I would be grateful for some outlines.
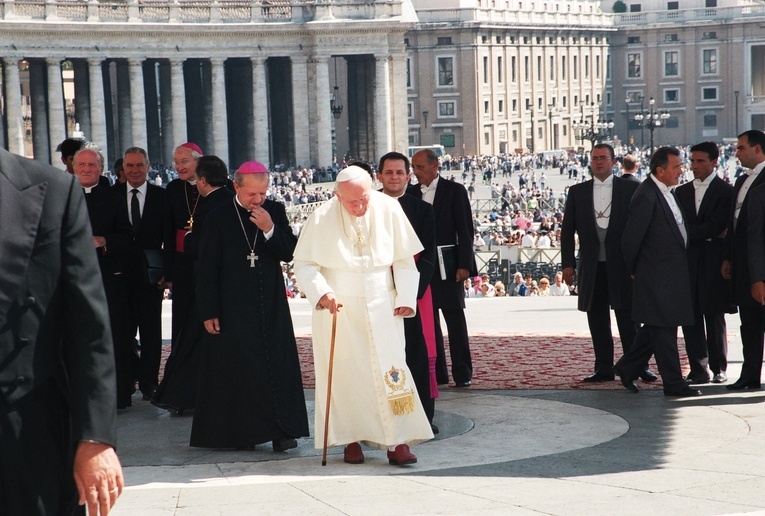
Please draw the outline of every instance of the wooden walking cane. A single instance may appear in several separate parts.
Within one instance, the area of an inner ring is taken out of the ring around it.
[[[328,434],[331,394],[333,370],[334,351],[335,345],[336,332],[337,314],[342,305],[338,303],[337,307],[338,311],[333,314],[330,351],[328,372],[327,389],[325,412],[324,437],[323,441],[322,462],[322,466],[326,466],[327,447],[328,441]]]

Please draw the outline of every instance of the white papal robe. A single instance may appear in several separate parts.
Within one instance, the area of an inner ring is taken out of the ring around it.
[[[412,257],[423,248],[397,200],[372,191],[367,214],[358,220],[347,213],[337,199],[330,200],[315,211],[303,227],[294,255],[294,270],[300,286],[313,306],[313,345],[316,381],[315,400],[315,448],[322,449],[332,322],[330,312],[318,307],[319,299],[331,291],[343,306],[337,318],[328,443],[330,447],[359,441],[383,449],[396,444],[414,444],[433,438],[431,428],[420,402],[412,376],[406,364],[403,317],[392,315],[396,307],[409,307],[415,309],[419,275]]]

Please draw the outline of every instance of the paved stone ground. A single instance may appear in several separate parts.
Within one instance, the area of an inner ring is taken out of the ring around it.
[[[764,391],[731,393],[722,386],[707,385],[701,398],[679,400],[666,398],[660,392],[594,391],[489,391],[444,389],[438,402],[435,423],[442,429],[437,439],[414,448],[420,462],[404,469],[388,465],[383,452],[368,450],[366,464],[357,466],[343,464],[341,450],[332,450],[325,468],[311,439],[301,439],[297,450],[276,454],[266,445],[255,451],[227,452],[193,449],[187,446],[191,417],[173,417],[141,400],[119,415],[119,448],[128,487],[114,510],[117,515],[174,515],[325,514],[329,515],[424,514],[678,514],[682,515],[765,514],[765,430]],[[493,333],[513,331],[538,334],[555,333],[556,329],[586,334],[586,317],[575,310],[575,298],[468,299],[468,322],[471,332]],[[304,300],[290,301],[297,333],[305,333],[310,325],[310,308]],[[740,341],[736,338],[730,342],[730,377],[737,378],[741,362]],[[313,416],[313,391],[306,391],[311,420]],[[728,318],[731,331],[739,327],[736,315]]]

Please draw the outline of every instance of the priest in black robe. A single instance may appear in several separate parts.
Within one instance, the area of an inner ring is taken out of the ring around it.
[[[201,236],[196,292],[199,314],[207,333],[202,350],[200,380],[190,442],[191,446],[214,448],[250,448],[272,440],[274,451],[284,451],[297,446],[296,438],[308,436],[308,423],[298,356],[280,263],[291,261],[296,243],[283,205],[266,199],[269,178],[266,167],[256,162],[247,162],[240,167],[235,176],[236,197],[210,213]]]
[[[194,409],[199,375],[199,364],[202,346],[206,333],[203,323],[199,317],[193,292],[193,297],[165,367],[163,379],[158,388],[152,403],[177,415],[189,410]],[[226,187],[228,180],[227,167],[219,157],[210,155],[197,158],[195,174],[196,186],[204,203],[200,204],[196,212],[193,229],[185,234],[183,256],[196,263],[198,257],[199,237],[203,233],[208,214],[223,204],[230,205],[235,193]],[[191,276],[187,278],[192,285],[196,285],[196,271],[191,271]]]

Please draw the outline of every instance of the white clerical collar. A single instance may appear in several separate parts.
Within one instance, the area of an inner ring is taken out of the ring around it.
[[[93,185],[88,187],[83,187],[83,190],[85,194],[90,194],[95,187],[99,185],[97,183]]]
[[[187,183],[192,186],[196,186],[196,184],[197,182],[195,178],[194,180],[186,180]]]
[[[235,202],[241,207],[249,212],[250,210],[243,206],[238,197],[238,194],[236,194],[234,200],[235,198]]]
[[[652,179],[659,188],[661,192],[665,195],[669,194],[671,191],[670,187],[666,185],[660,181],[656,178],[655,174],[650,174],[651,179]]]

